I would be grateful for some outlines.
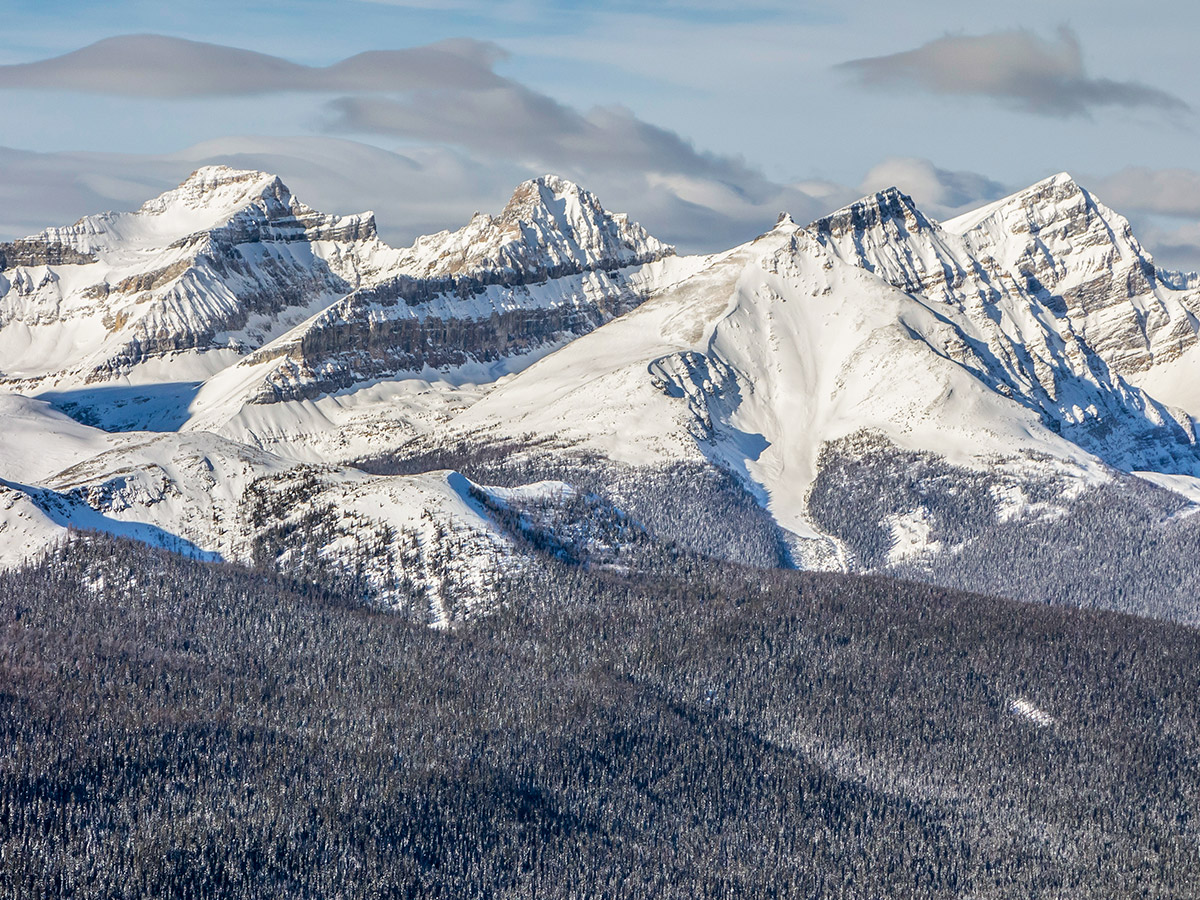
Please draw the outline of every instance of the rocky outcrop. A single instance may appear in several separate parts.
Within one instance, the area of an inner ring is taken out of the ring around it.
[[[40,237],[33,237],[15,241],[0,243],[0,271],[18,267],[27,267],[76,264],[86,264],[96,261],[95,256],[78,251],[70,246]]]
[[[558,305],[550,308],[516,309],[494,313],[486,319],[427,317],[329,322],[307,331],[299,342],[277,352],[284,361],[265,381],[250,402],[266,403],[315,398],[323,394],[345,389],[365,380],[461,366],[471,362],[491,363],[585,334],[633,308],[643,298],[626,293],[601,300]],[[265,348],[247,359],[247,365],[271,360],[272,348]]]

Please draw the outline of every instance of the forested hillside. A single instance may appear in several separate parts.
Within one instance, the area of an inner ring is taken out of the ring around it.
[[[544,561],[507,585],[501,609],[440,631],[274,575],[188,560],[109,538],[87,537],[0,581],[0,895],[13,898],[536,897],[1184,897],[1200,895],[1200,631],[1099,611],[1019,604],[890,580],[743,568],[680,556],[657,577]]]

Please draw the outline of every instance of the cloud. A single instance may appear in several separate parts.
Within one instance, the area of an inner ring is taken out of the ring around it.
[[[334,132],[363,133],[448,143],[475,151],[584,171],[633,170],[719,179],[744,191],[760,192],[771,187],[761,174],[736,158],[701,152],[679,134],[643,121],[622,106],[597,107],[586,114],[512,81],[485,91],[419,90],[400,100],[366,96],[340,98],[329,105],[334,117],[327,127]]]
[[[1171,93],[1136,82],[1090,77],[1085,70],[1079,41],[1074,32],[1065,27],[1058,29],[1056,41],[1048,41],[1025,29],[978,35],[948,35],[911,50],[890,55],[851,60],[837,67],[855,77],[862,86],[873,88],[919,88],[933,93],[989,97],[1027,112],[1050,116],[1086,115],[1098,107],[1150,108],[1166,112],[1189,111],[1189,105]]]
[[[407,245],[419,235],[464,224],[475,210],[500,209],[517,183],[529,173],[510,164],[486,164],[443,147],[419,147],[402,154],[348,140],[325,137],[232,137],[213,140],[171,154],[41,153],[0,148],[0,241],[36,233],[48,226],[66,224],[93,213],[136,209],[147,199],[175,186],[199,166],[219,163],[277,173],[301,200],[322,211],[345,214],[374,209],[382,238],[396,245]]]
[[[1152,253],[1155,264],[1170,271],[1200,273],[1200,223],[1193,222],[1168,228],[1150,219],[1130,217],[1139,241]]]
[[[1139,239],[1152,253],[1157,264],[1167,268],[1194,272],[1200,269],[1200,195],[1200,172],[1182,168],[1156,169],[1144,167],[1128,167],[1106,177],[1087,177],[1084,182],[1099,200],[1127,217]]]
[[[435,142],[453,147],[477,159],[504,160],[523,166],[532,174],[553,170],[590,188],[611,208],[630,211],[649,231],[689,252],[714,251],[736,245],[770,228],[779,212],[787,209],[800,219],[827,212],[828,206],[800,189],[774,182],[739,158],[702,152],[677,133],[641,120],[623,106],[598,107],[584,113],[513,81],[478,93],[444,90],[411,92],[406,98],[344,97],[330,103],[332,133],[384,135],[407,141]]]
[[[889,158],[871,168],[859,186],[859,193],[867,194],[895,185],[911,196],[923,211],[940,219],[948,218],[1007,195],[1010,191],[1005,185],[977,173],[966,171],[949,171],[938,167],[928,160],[913,158]]]
[[[747,0],[733,6],[725,0],[654,0],[648,3],[643,0],[607,0],[603,5],[582,4],[575,0],[553,0],[539,4],[531,4],[522,0],[362,0],[371,3],[412,9],[472,13],[512,21],[528,21],[557,14],[566,14],[579,21],[600,14],[615,14],[628,20],[628,16],[653,17],[691,22],[699,21],[721,23],[775,19],[800,14],[814,16],[812,10],[799,10],[791,0]]]
[[[384,136],[403,142],[402,150],[378,165],[392,180],[393,196],[411,198],[433,183],[445,188],[456,179],[471,186],[483,209],[498,207],[519,179],[553,170],[593,189],[609,203],[642,216],[647,227],[688,250],[716,250],[747,239],[769,228],[779,210],[792,206],[801,215],[814,207],[804,193],[773,182],[738,157],[703,152],[677,133],[642,120],[623,106],[596,107],[585,113],[494,72],[504,53],[493,45],[464,39],[401,51],[365,53],[324,68],[308,67],[259,53],[156,36],[132,36],[107,40],[54,60],[0,68],[0,87],[88,90],[132,96],[167,98],[246,95],[277,91],[343,92],[326,106],[328,134]],[[130,173],[138,170],[113,156],[53,157],[67,169],[91,170],[91,186],[106,178],[114,185],[130,185]],[[77,179],[71,189],[51,187],[52,178],[41,183],[65,201],[40,210],[70,209],[74,217],[98,210],[96,192]],[[289,143],[281,139],[255,157],[253,165],[282,173],[312,168],[280,151]],[[172,182],[188,173],[167,157],[143,157],[150,171],[168,173]],[[461,222],[458,205],[433,227],[436,209],[423,210],[418,219],[426,231]],[[381,209],[381,232],[415,238],[409,221],[398,227],[385,222],[400,220]],[[213,160],[223,160],[231,141],[221,140],[211,147]],[[403,168],[401,159],[417,159],[424,181]],[[1,213],[14,230],[23,217],[12,207]],[[361,191],[342,177],[343,199]],[[411,218],[414,208],[408,200],[398,214]],[[116,205],[128,207],[128,193],[120,191]],[[51,159],[45,155],[29,165],[44,167]]]
[[[738,210],[761,204],[769,221],[787,193],[739,158],[702,152],[681,135],[638,118],[624,106],[597,107],[585,113],[494,72],[505,53],[493,44],[461,39],[406,50],[366,52],[323,68],[304,66],[280,58],[244,50],[153,35],[138,35],[110,39],[48,61],[0,67],[0,87],[85,90],[132,96],[167,98],[246,95],[270,92],[338,92],[346,95],[327,104],[329,133],[381,136],[448,147],[501,168],[559,172],[587,184],[639,182],[648,191],[647,176],[711,180],[721,188],[712,195],[737,197]]]
[[[1087,184],[1105,204],[1119,210],[1134,210],[1179,217],[1200,217],[1200,173],[1191,170],[1178,168],[1157,170],[1143,167],[1129,167],[1105,178],[1090,180]]]
[[[415,48],[365,52],[325,67],[312,67],[253,51],[159,35],[128,35],[106,39],[59,57],[28,63],[0,66],[0,89],[62,90],[150,98],[168,98],[259,95],[275,92],[371,92],[417,90],[438,87],[468,91],[487,90],[504,82],[492,69],[506,54],[492,43],[460,38]]]

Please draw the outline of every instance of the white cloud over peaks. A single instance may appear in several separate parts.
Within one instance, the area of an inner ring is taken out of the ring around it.
[[[1108,177],[1092,182],[1096,194],[1104,203],[1117,209],[1139,210],[1166,215],[1189,217],[1200,217],[1200,172],[1181,168],[1155,169],[1143,167],[1128,167]]]
[[[320,69],[249,51],[158,36],[140,35],[106,40],[66,55],[35,63],[0,67],[0,88],[82,90],[171,101],[190,97],[237,96],[275,92],[342,93],[340,99],[324,100],[327,133],[400,141],[402,156],[470,159],[476,173],[541,174],[549,170],[583,183],[617,208],[648,207],[645,225],[690,250],[720,249],[768,229],[779,210],[791,205],[807,209],[801,193],[774,182],[738,157],[703,152],[678,133],[644,121],[623,106],[602,106],[583,112],[493,71],[504,52],[492,44],[468,40],[448,41],[407,50],[367,52]],[[682,195],[671,186],[686,184],[689,189]]]
[[[1081,46],[1074,32],[1065,27],[1059,29],[1055,40],[1046,40],[1025,29],[978,35],[947,35],[910,50],[883,56],[852,60],[838,65],[865,87],[888,89],[921,89],[932,93],[985,97],[1002,102],[1023,111],[1048,116],[1086,115],[1098,107],[1146,108],[1175,113],[1189,110],[1188,104],[1169,92],[1137,82],[1091,77],[1085,69]]]
[[[1181,168],[1154,169],[1145,167],[1127,167],[1107,177],[1087,179],[1087,186],[1100,201],[1127,216],[1140,240],[1153,253],[1156,263],[1169,269],[1200,271],[1200,192],[1200,172]]]
[[[326,67],[308,66],[254,51],[160,35],[126,35],[105,39],[65,55],[28,63],[0,66],[0,89],[63,90],[134,97],[167,98],[256,95],[279,92],[321,92],[325,93],[398,91],[437,87],[471,91],[494,87],[503,81],[492,69],[506,54],[493,43],[460,38],[415,48],[363,52]]]

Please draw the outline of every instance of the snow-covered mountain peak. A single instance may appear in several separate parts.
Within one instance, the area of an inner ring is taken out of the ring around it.
[[[1133,256],[1149,258],[1134,236],[1127,220],[1100,202],[1067,173],[1063,172],[1040,181],[1005,198],[943,223],[942,227],[948,232],[963,235],[974,245],[993,244],[1026,245],[1033,238],[1047,243],[1047,250],[1051,253],[1078,250],[1081,242],[1108,245],[1122,258]]]
[[[839,259],[878,275],[891,284],[909,293],[930,293],[948,298],[966,275],[961,239],[947,234],[918,208],[910,196],[893,187],[867,196],[811,224],[809,230],[817,240]]]
[[[341,217],[319,213],[297,200],[276,174],[212,165],[197,170],[182,183],[131,212],[99,214],[0,248],[0,351],[5,379],[30,384],[81,378],[88,382],[109,380],[154,357],[188,351],[222,350],[227,356],[264,343],[355,288],[395,261],[397,252],[379,243],[371,214]],[[213,370],[207,362],[199,368],[205,376]]]
[[[198,168],[176,188],[169,190],[143,204],[139,212],[146,215],[160,215],[182,207],[192,209],[209,209],[219,212],[227,211],[234,212],[254,203],[270,199],[289,207],[293,201],[290,191],[278,176],[263,171],[234,169],[223,164]]]
[[[240,170],[220,165],[199,168],[175,188],[145,202],[138,210],[130,213],[104,213],[83,218],[71,226],[49,229],[30,240],[64,247],[88,256],[160,250],[204,236],[212,236],[226,243],[250,240],[294,240],[298,239],[367,240],[375,238],[375,225],[372,213],[343,217],[321,214],[296,199],[278,175],[254,170]]]
[[[421,237],[408,251],[402,267],[405,274],[424,278],[505,273],[505,277],[526,280],[590,271],[606,271],[651,262],[674,254],[674,248],[655,239],[624,214],[608,212],[592,193],[561,177],[549,174],[520,184],[498,217],[477,213],[464,228]]]
[[[1043,301],[1058,295],[1075,316],[1086,316],[1116,304],[1126,305],[1130,299],[1153,292],[1157,279],[1152,259],[1135,237],[1128,221],[1098,200],[1066,173],[1060,173],[989,205],[942,224],[945,231],[962,237],[970,254],[985,265],[1012,273],[1028,292]]]
[[[933,230],[936,226],[919,210],[912,198],[894,186],[862,198],[813,223],[810,228],[820,235],[827,235],[835,241],[847,236],[863,235],[882,228],[881,237],[892,239],[901,238],[911,232],[925,232]]]
[[[517,186],[505,207],[497,218],[501,221],[510,222],[530,221],[548,215],[554,216],[555,212],[572,206],[581,207],[589,206],[603,215],[603,211],[594,196],[573,182],[553,174],[547,174],[527,181]]]

